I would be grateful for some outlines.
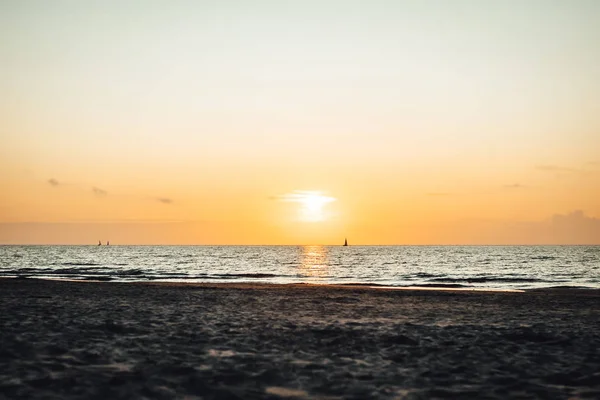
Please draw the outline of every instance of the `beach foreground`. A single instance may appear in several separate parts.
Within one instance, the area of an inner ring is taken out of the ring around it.
[[[419,290],[386,290],[363,287],[295,285],[134,284],[52,281],[32,279],[0,279],[0,398],[160,398],[244,399],[253,398],[511,398],[600,398],[600,294],[594,290],[543,290],[520,293]]]

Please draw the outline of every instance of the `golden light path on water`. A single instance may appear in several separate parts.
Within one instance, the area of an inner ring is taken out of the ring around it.
[[[316,245],[312,246],[302,246],[301,263],[299,269],[299,273],[304,277],[312,279],[310,280],[322,281],[328,276],[329,268],[328,249],[323,246]]]

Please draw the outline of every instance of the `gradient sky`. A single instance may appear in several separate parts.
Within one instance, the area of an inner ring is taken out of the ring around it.
[[[101,239],[117,244],[339,244],[347,236],[351,244],[600,243],[600,0],[315,1],[4,1],[0,4],[0,243],[94,243]]]

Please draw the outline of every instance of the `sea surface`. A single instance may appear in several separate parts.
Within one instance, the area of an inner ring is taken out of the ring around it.
[[[56,279],[118,281],[237,282],[346,284],[353,283],[371,285],[518,289],[560,287],[600,288],[600,246],[329,246],[22,246],[0,245],[0,277],[31,277]]]

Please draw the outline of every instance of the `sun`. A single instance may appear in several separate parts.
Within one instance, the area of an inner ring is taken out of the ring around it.
[[[324,195],[319,191],[302,191],[298,190],[280,197],[283,201],[300,203],[301,207],[299,211],[299,220],[306,222],[317,222],[324,221],[327,216],[324,207],[329,203],[336,201],[336,199],[332,197]]]
[[[300,203],[302,204],[301,213],[301,219],[308,222],[316,222],[325,220],[324,206],[329,203],[336,200],[328,196],[324,196],[317,192],[307,193],[305,197],[301,199]]]

